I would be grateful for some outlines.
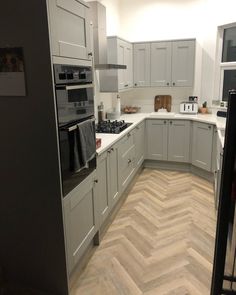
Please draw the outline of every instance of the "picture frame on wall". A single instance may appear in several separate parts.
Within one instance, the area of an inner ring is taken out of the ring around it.
[[[25,67],[24,62],[23,47],[8,47],[6,48],[0,48],[0,96],[26,96],[25,75]]]

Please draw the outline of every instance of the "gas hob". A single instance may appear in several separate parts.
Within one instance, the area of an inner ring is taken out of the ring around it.
[[[124,130],[132,124],[133,123],[128,123],[123,120],[119,121],[115,120],[115,121],[106,120],[108,121],[103,121],[99,122],[96,126],[96,132],[99,133],[109,133],[118,134]]]

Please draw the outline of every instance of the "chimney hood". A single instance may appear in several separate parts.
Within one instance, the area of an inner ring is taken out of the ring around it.
[[[95,69],[100,70],[121,69],[125,69],[128,67],[125,65],[114,64],[108,63],[107,46],[106,20],[106,7],[99,2],[97,1],[91,1],[93,2],[89,2],[90,8],[90,16],[93,23],[93,37],[94,55],[94,59]]]

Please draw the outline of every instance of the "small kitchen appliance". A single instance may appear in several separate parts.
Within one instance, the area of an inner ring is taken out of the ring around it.
[[[193,101],[187,101],[189,102],[184,102],[180,103],[180,113],[185,114],[197,114],[198,112],[198,103]]]

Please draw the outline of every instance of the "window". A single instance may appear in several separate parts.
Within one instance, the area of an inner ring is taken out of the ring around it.
[[[232,25],[229,25],[219,28],[220,39],[222,43],[222,47],[220,66],[220,98],[223,102],[228,100],[228,94],[229,90],[234,89],[236,89],[236,24]]]

